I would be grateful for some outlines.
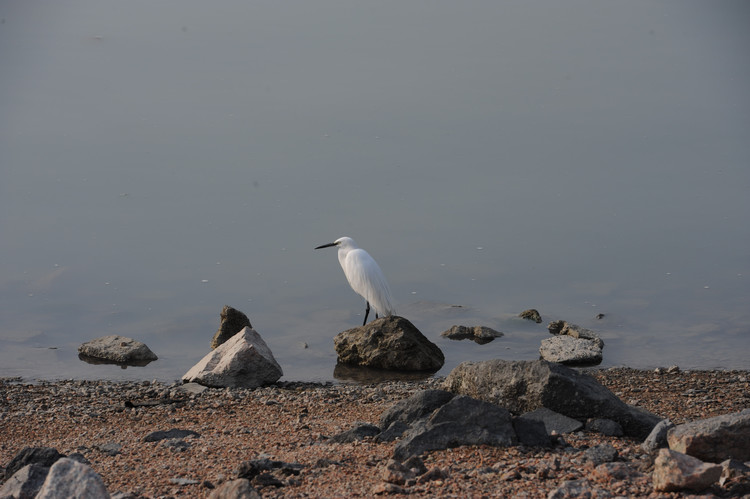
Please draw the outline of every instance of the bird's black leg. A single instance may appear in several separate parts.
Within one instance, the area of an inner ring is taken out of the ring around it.
[[[366,303],[366,311],[363,323],[363,327],[366,324],[367,318],[369,314],[370,310],[370,305],[368,300]]]

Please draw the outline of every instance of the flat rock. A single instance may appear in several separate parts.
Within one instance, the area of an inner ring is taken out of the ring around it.
[[[542,423],[548,435],[571,433],[580,430],[584,426],[582,422],[559,413],[544,407],[525,413],[517,418],[521,420],[530,420]]]
[[[188,436],[199,437],[202,435],[197,432],[192,430],[178,429],[171,429],[166,431],[162,430],[156,431],[150,433],[143,438],[144,442],[154,442],[167,439],[178,439],[188,437]]]
[[[590,340],[596,343],[601,348],[605,347],[602,339],[593,331],[571,323],[561,320],[549,322],[548,330],[551,334],[561,336],[569,336],[573,338],[584,339]]]
[[[104,499],[110,497],[101,477],[89,466],[69,458],[61,458],[53,464],[38,494],[35,499],[57,499],[63,497],[72,497],[84,499]]]
[[[543,407],[580,421],[590,418],[607,418],[621,424],[625,435],[644,439],[661,419],[646,411],[626,404],[592,377],[565,366],[540,360],[534,361],[508,361],[496,359],[479,362],[465,362],[456,367],[446,378],[444,386],[449,391],[491,402],[507,409],[513,414],[523,414]]]
[[[723,415],[679,425],[669,430],[667,436],[670,449],[693,456],[704,461],[719,462],[729,459],[734,459],[742,461],[750,461],[750,409],[746,409],[741,412]]]
[[[222,387],[255,388],[276,382],[283,375],[283,371],[275,359],[270,349],[257,332],[246,326],[243,330],[209,353],[183,376],[183,382],[194,382],[211,387]]]
[[[503,336],[502,332],[497,331],[485,326],[474,326],[472,327],[460,325],[454,325],[448,330],[441,333],[441,337],[446,337],[453,340],[458,340],[469,339],[474,341],[479,344],[485,344],[490,342],[499,337]]]
[[[334,344],[338,357],[338,361],[342,363],[392,370],[419,371],[435,371],[441,368],[445,359],[439,347],[430,341],[408,320],[398,316],[390,316],[377,319],[363,326],[341,332],[334,339]]]
[[[78,351],[81,356],[108,361],[114,363],[126,365],[141,366],[145,365],[159,358],[144,344],[136,340],[118,335],[109,335],[89,341],[79,346]]]
[[[719,480],[723,469],[720,465],[705,463],[699,459],[670,449],[660,449],[654,463],[654,469],[652,479],[655,490],[665,492],[688,490],[699,492],[707,488]]]
[[[539,351],[542,358],[548,361],[571,365],[595,365],[601,363],[603,358],[602,349],[597,342],[588,339],[576,338],[569,336],[557,336],[542,340]]]
[[[518,442],[513,426],[510,412],[500,407],[474,398],[463,396],[456,396],[435,411],[425,420],[416,424],[394,448],[394,458],[400,461],[427,451],[469,445],[511,446]]]
[[[219,328],[211,340],[211,349],[215,349],[220,345],[224,343],[233,336],[247,327],[252,329],[252,326],[247,316],[242,312],[226,304],[219,315],[221,320]]]

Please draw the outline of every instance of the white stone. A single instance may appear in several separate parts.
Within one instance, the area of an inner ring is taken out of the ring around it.
[[[212,387],[231,387],[254,388],[273,383],[283,376],[283,371],[275,359],[270,349],[258,333],[253,329],[246,327],[210,352],[186,373],[182,378],[184,382],[193,382]]]
[[[65,497],[83,499],[108,499],[110,496],[101,477],[89,466],[69,458],[61,458],[53,464],[41,489],[35,499],[56,499]]]

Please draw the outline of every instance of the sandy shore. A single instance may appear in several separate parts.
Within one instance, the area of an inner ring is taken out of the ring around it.
[[[241,462],[265,458],[303,465],[298,474],[273,473],[280,483],[256,487],[264,497],[366,497],[384,489],[386,468],[395,444],[365,441],[343,444],[326,443],[327,437],[351,428],[357,422],[377,423],[383,410],[420,389],[440,387],[441,379],[416,382],[389,382],[376,385],[287,383],[255,390],[208,389],[198,395],[181,392],[178,385],[71,381],[31,384],[18,380],[0,380],[0,464],[5,465],[25,446],[49,446],[64,454],[81,453],[103,478],[110,493],[127,492],[136,497],[206,497],[222,482],[236,478]],[[592,485],[618,495],[637,497],[676,497],[680,494],[653,494],[649,472],[653,460],[641,450],[639,442],[626,438],[606,437],[596,433],[580,432],[563,436],[565,441],[550,449],[530,448],[464,447],[428,453],[424,458],[425,467],[434,471],[432,479],[400,486],[412,496],[439,497],[523,496],[544,497],[565,480],[588,479]],[[750,406],[750,373],[746,371],[696,371],[672,373],[626,369],[591,370],[591,374],[627,403],[635,404],[677,423],[739,411]],[[625,479],[602,472],[584,457],[586,449],[604,443],[611,444],[634,474]],[[144,437],[155,430],[190,429],[201,435],[177,441],[144,442]],[[716,495],[725,493],[717,485]]]

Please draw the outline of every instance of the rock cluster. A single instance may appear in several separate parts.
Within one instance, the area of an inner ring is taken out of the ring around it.
[[[334,346],[338,356],[338,361],[342,363],[388,370],[421,371],[437,371],[443,366],[445,358],[439,347],[430,341],[407,319],[397,316],[390,316],[377,319],[361,327],[353,328],[339,333],[334,339]]]
[[[78,347],[79,357],[83,360],[92,363],[102,362],[133,366],[144,366],[159,358],[143,343],[133,339],[117,335],[107,335],[82,344]]]
[[[485,344],[490,342],[499,337],[503,336],[502,332],[497,331],[485,326],[476,326],[472,327],[460,325],[454,325],[448,330],[441,333],[441,337],[446,337],[453,340],[457,340],[470,339],[479,344]]]
[[[554,337],[543,340],[540,349],[540,355],[545,360],[571,365],[596,365],[602,361],[602,350],[605,343],[594,331],[559,320],[551,322],[548,326],[549,331]]]

